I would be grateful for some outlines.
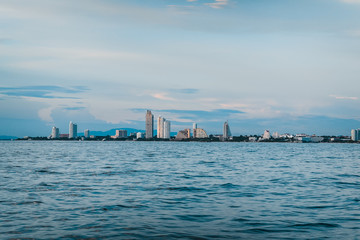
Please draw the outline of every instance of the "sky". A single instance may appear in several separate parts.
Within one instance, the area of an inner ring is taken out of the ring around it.
[[[49,136],[52,126],[60,127],[60,133],[67,133],[69,121],[77,122],[79,133],[86,129],[100,131],[115,128],[129,128],[144,129],[146,109],[152,110],[156,119],[160,115],[171,121],[172,131],[190,128],[195,121],[210,134],[221,133],[223,124],[228,119],[233,135],[262,134],[266,128],[271,132],[328,135],[350,135],[350,130],[360,126],[360,0],[153,0],[76,0],[0,0],[0,135],[20,136]]]

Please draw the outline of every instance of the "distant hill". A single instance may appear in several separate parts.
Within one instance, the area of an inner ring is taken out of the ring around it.
[[[18,139],[18,137],[14,136],[12,136],[0,135],[0,140],[5,140]]]

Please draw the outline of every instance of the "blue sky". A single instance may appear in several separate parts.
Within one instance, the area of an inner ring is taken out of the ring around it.
[[[89,128],[95,130],[106,130],[116,127],[130,127],[144,129],[145,109],[153,110],[155,117],[161,115],[172,121],[172,132],[192,125],[194,121],[211,133],[221,133],[223,121],[229,120],[233,134],[259,134],[265,130],[295,133],[349,135],[350,128],[360,128],[360,0],[304,0],[300,1],[274,0],[161,0],[154,1],[140,0],[119,1],[101,0],[56,1],[52,0],[0,0],[0,135],[48,135],[53,125],[60,127],[60,132],[67,133],[68,121],[78,122],[79,131]]]

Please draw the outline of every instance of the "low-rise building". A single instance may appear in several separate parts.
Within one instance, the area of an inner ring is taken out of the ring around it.
[[[265,130],[262,138],[263,140],[267,140],[271,138],[271,136],[269,130]]]
[[[175,139],[176,140],[180,140],[189,139],[190,137],[190,129],[186,129],[179,131]]]
[[[300,141],[304,143],[318,143],[323,141],[324,139],[323,137],[312,135],[314,136],[304,136],[298,137],[298,141]]]
[[[141,132],[138,132],[136,135],[137,140],[138,139],[141,139],[145,137],[145,134]]]
[[[195,128],[197,129],[193,129],[194,133],[194,138],[208,138],[208,136],[205,130],[201,128]]]

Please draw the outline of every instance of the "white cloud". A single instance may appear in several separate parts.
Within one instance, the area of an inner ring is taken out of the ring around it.
[[[111,60],[116,60],[120,59],[125,60],[138,60],[147,58],[149,60],[144,54],[140,54],[128,52],[116,51],[110,51],[98,49],[64,48],[37,47],[21,48],[12,48],[2,47],[0,49],[3,56],[19,57],[44,58],[71,59],[78,59],[82,60],[86,59]]]
[[[331,95],[329,96],[332,97],[336,99],[349,100],[357,100],[360,98],[356,97],[343,96]]]
[[[224,7],[229,4],[228,0],[215,0],[215,2],[211,3],[206,3],[204,4],[212,8],[219,9]]]
[[[210,97],[211,98],[202,98],[198,99],[198,101],[203,102],[209,103],[221,101],[219,99]]]
[[[181,15],[188,15],[195,9],[194,6],[189,6],[173,5],[169,5],[167,6],[170,12],[174,14]]]
[[[236,104],[230,103],[226,103],[228,104],[220,104],[221,107],[227,109],[236,109],[241,110],[242,108],[246,108],[250,106],[248,104],[234,103]]]
[[[360,4],[360,0],[339,0],[342,2],[352,4]]]
[[[139,6],[132,6],[131,4],[119,3],[112,3],[109,1],[85,0],[72,1],[68,0],[58,1],[36,0],[29,1],[15,0],[4,0],[0,2],[0,16],[5,19],[36,20],[36,21],[41,20],[45,24],[50,24],[53,26],[64,26],[64,24],[68,24],[70,29],[71,25],[76,25],[89,20],[93,21],[95,19],[101,21],[95,21],[94,24],[109,23],[113,23],[115,18],[117,20],[126,18],[134,24],[138,23],[145,24],[151,24],[170,25],[174,23],[169,15],[161,9]]]
[[[360,37],[360,30],[351,30],[353,31],[349,31],[345,32],[348,33],[346,34],[352,37]]]
[[[155,93],[150,95],[155,98],[160,100],[175,101],[175,99],[167,96],[169,94],[165,93]]]
[[[52,48],[46,47],[16,47],[0,46],[0,51],[5,59],[9,59],[2,65],[9,68],[29,70],[33,71],[50,72],[55,73],[59,76],[71,76],[73,79],[75,76],[104,78],[111,77],[117,80],[116,76],[119,76],[121,72],[120,69],[130,65],[135,66],[143,65],[146,63],[156,64],[160,59],[151,55],[140,53],[121,51],[111,51],[102,49],[74,48],[56,47]],[[67,68],[67,72],[63,70]]]
[[[39,110],[38,112],[38,116],[39,116],[41,120],[48,122],[53,122],[53,119],[51,115],[53,108],[54,107],[47,107],[49,108],[44,108]]]

